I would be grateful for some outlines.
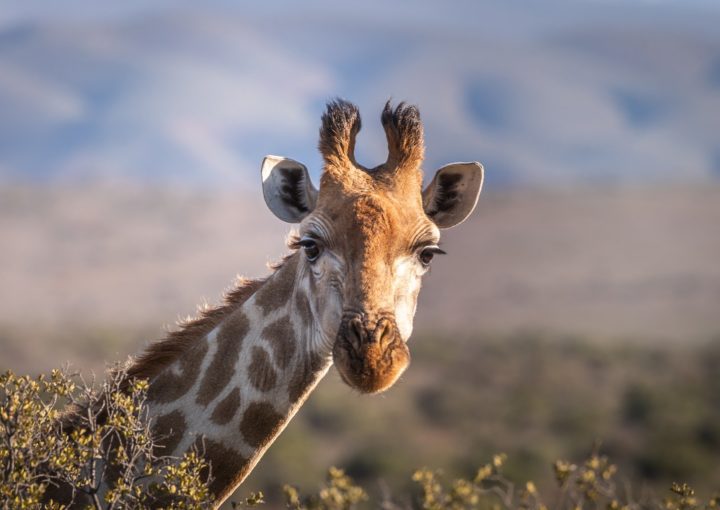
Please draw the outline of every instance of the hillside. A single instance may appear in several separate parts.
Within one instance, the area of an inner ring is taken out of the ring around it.
[[[685,342],[702,339],[719,332],[720,261],[720,187],[606,190],[601,191],[543,192],[486,190],[472,219],[445,234],[443,242],[448,254],[435,262],[422,290],[416,324],[418,333],[515,332],[519,330],[539,330],[602,339],[667,340]],[[7,188],[0,190],[0,229],[4,243],[0,255],[0,323],[2,327],[3,363],[24,370],[42,370],[67,359],[82,367],[88,362],[97,368],[99,359],[124,357],[148,340],[162,335],[162,325],[173,325],[177,318],[192,313],[204,299],[213,304],[237,274],[256,277],[267,273],[265,264],[278,259],[285,251],[283,240],[290,227],[275,219],[256,196],[242,193],[133,188],[105,186],[79,189]],[[78,335],[99,338],[90,351]],[[32,335],[32,343],[21,339]]]

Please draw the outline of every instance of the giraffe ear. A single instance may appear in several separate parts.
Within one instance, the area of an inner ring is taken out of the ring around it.
[[[476,206],[483,183],[483,166],[477,162],[451,163],[439,169],[431,182],[423,192],[423,204],[426,215],[440,228],[450,228],[462,222],[469,216]]]
[[[298,223],[315,208],[318,192],[312,184],[306,167],[300,163],[291,159],[275,156],[266,156],[263,161],[261,171],[264,199],[270,210],[281,220],[291,223]]]

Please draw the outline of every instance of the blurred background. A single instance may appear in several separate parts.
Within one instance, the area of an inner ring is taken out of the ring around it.
[[[444,234],[447,256],[436,262],[423,287],[412,342],[413,364],[397,386],[379,397],[361,397],[342,384],[332,371],[237,495],[261,488],[275,502],[284,482],[315,489],[329,464],[343,467],[372,490],[406,487],[414,467],[442,467],[448,475],[469,475],[494,452],[507,452],[511,475],[550,483],[550,462],[560,457],[580,460],[597,440],[639,490],[664,491],[670,479],[690,482],[703,492],[720,485],[720,4],[712,0],[577,0],[534,2],[428,1],[340,3],[332,1],[243,3],[228,1],[33,2],[4,0],[0,14],[0,369],[35,374],[67,362],[86,373],[101,373],[106,363],[135,353],[205,301],[215,303],[237,275],[267,275],[266,263],[282,256],[289,227],[273,217],[261,199],[259,164],[266,154],[281,154],[304,162],[317,180],[321,163],[316,148],[319,119],[327,100],[338,95],[359,104],[365,123],[358,140],[358,160],[372,167],[387,157],[378,115],[387,98],[419,104],[426,129],[426,177],[450,161],[479,160],[486,166],[486,184],[475,214],[465,224]]]

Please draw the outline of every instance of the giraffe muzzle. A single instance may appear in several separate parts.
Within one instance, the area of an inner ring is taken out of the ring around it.
[[[400,336],[394,318],[386,316],[374,321],[369,321],[358,313],[349,313],[344,315],[333,350],[334,361],[342,378],[347,384],[363,393],[377,393],[389,388],[399,377],[410,362],[410,354],[406,344]]]

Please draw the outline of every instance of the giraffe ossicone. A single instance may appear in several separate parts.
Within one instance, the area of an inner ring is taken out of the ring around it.
[[[408,348],[421,280],[435,255],[444,252],[439,248],[440,230],[463,222],[475,207],[483,183],[483,167],[477,162],[451,164],[439,169],[426,189],[422,191],[423,129],[417,108],[402,103],[394,109],[387,103],[380,117],[388,142],[388,160],[372,169],[361,165],[355,160],[354,145],[361,123],[358,107],[341,99],[329,102],[321,122],[319,148],[324,161],[319,188],[313,186],[306,167],[295,160],[274,156],[265,157],[261,170],[263,194],[268,207],[281,220],[300,225],[290,244],[292,251],[266,280],[244,280],[226,296],[224,305],[204,311],[199,318],[146,349],[131,365],[128,376],[149,378],[149,404],[158,437],[164,437],[165,454],[179,455],[194,447],[211,463],[211,490],[219,504],[243,481],[334,362],[344,382],[363,394],[387,390],[400,376],[411,360]]]

